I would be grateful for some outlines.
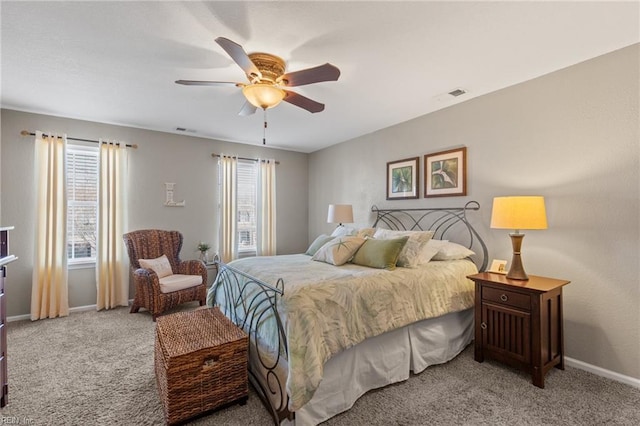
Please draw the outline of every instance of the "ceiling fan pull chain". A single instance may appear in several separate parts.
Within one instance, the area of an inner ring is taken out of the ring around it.
[[[266,109],[263,109],[264,114],[264,118],[263,137],[263,145],[266,145],[266,138],[267,120],[267,114]]]

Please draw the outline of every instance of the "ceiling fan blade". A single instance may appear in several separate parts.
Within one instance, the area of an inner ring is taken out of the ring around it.
[[[283,100],[289,103],[304,109],[312,113],[315,113],[323,111],[325,107],[325,105],[308,98],[297,93],[290,91],[284,90],[286,95]]]
[[[204,81],[182,80],[176,80],[175,83],[183,85],[207,86],[211,86],[230,85],[238,86],[238,83],[229,82],[211,81]]]
[[[326,64],[302,70],[284,74],[281,78],[282,84],[289,87],[306,85],[308,84],[325,81],[337,81],[340,75],[340,69],[329,63]]]
[[[253,105],[250,102],[246,101],[239,112],[238,115],[243,116],[248,116],[254,114],[258,108]]]
[[[227,53],[244,71],[248,75],[260,78],[262,77],[261,73],[244,50],[242,46],[224,37],[219,37],[214,40],[227,52]]]

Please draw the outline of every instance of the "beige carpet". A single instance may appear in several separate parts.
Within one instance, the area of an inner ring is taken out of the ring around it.
[[[74,313],[63,319],[12,322],[8,324],[9,405],[0,411],[0,421],[14,420],[14,424],[53,425],[152,425],[164,423],[153,371],[154,324],[147,313],[129,314],[126,308],[111,311]],[[527,375],[490,361],[481,364],[474,362],[472,347],[468,347],[462,354],[448,364],[432,367],[402,383],[371,392],[362,397],[351,410],[328,421],[329,425],[621,425],[640,425],[640,390],[575,369],[554,370],[549,373],[544,390],[533,387]],[[254,392],[250,392],[249,402],[244,406],[234,405],[194,421],[197,425],[268,425],[272,420]]]

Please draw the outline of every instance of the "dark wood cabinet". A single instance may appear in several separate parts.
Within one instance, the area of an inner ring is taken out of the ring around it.
[[[544,389],[544,376],[553,367],[564,369],[563,323],[562,312],[562,289],[569,281],[531,275],[527,281],[507,279],[505,275],[485,272],[469,276],[475,283],[475,360],[482,363],[485,358],[491,358],[531,373],[533,384]]]
[[[7,349],[6,328],[6,297],[5,293],[6,271],[6,265],[11,262],[17,259],[14,255],[9,255],[9,249],[8,232],[14,227],[0,227],[0,387],[0,407],[4,407],[8,402],[8,385],[7,362],[6,347]]]

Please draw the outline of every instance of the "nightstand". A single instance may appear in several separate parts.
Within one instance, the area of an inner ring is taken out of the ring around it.
[[[571,281],[536,276],[532,276],[526,281],[508,279],[502,274],[484,272],[469,276],[475,283],[475,360],[482,363],[488,357],[531,373],[533,385],[544,388],[544,376],[553,367],[564,369],[563,323],[562,306],[562,287]]]
[[[211,287],[217,276],[218,272],[218,264],[214,262],[206,262],[205,265],[207,269],[207,282],[206,284],[207,288]]]

